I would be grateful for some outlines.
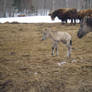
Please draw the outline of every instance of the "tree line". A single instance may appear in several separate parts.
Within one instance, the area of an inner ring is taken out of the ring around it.
[[[19,14],[25,14],[26,16],[30,15],[28,16],[37,15],[47,15],[49,11],[54,10],[60,8],[75,8],[81,10],[79,9],[83,9],[92,8],[92,0],[0,0],[0,17],[13,17],[18,15]]]

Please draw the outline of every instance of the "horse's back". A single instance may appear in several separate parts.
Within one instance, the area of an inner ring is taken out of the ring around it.
[[[65,32],[63,32],[59,31],[58,33],[57,31],[57,38],[60,40],[71,40],[71,35],[69,33]]]

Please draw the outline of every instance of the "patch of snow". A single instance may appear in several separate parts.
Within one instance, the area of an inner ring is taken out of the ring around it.
[[[74,59],[70,62],[74,63],[78,61],[77,60]]]
[[[39,73],[35,72],[34,74],[37,75]]]
[[[53,23],[62,22],[57,18],[56,17],[54,21],[52,21],[50,16],[28,16],[26,17],[12,17],[4,18],[0,18],[0,23],[11,22],[9,23],[13,22],[26,23]]]
[[[58,64],[58,66],[64,65],[62,64],[66,64],[66,62],[61,62],[56,64]]]

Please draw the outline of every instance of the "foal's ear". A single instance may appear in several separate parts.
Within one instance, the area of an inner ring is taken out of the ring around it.
[[[46,32],[46,28],[43,28],[41,32],[42,33]]]

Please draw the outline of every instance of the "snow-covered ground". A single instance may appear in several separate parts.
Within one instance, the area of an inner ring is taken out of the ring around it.
[[[0,18],[0,23],[10,22],[14,22],[25,23],[53,23],[62,22],[57,18],[56,17],[54,21],[51,20],[50,16],[29,16],[27,17],[16,17],[4,18]]]

